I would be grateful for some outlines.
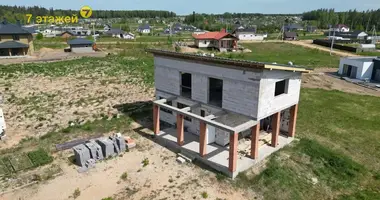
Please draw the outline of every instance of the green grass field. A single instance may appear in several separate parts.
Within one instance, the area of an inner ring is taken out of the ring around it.
[[[246,173],[240,174],[235,183],[240,187],[251,188],[263,194],[267,199],[380,199],[379,189],[380,185],[380,143],[380,126],[378,122],[379,116],[380,102],[378,97],[364,96],[334,91],[327,91],[319,89],[302,89],[297,126],[297,137],[301,140],[271,156],[266,168],[263,172],[256,176]]]
[[[251,50],[251,53],[235,53],[219,54],[222,56],[232,58],[252,60],[256,61],[265,62],[275,62],[279,64],[288,64],[289,61],[293,62],[294,65],[304,66],[310,68],[318,68],[322,67],[337,68],[339,65],[339,56],[330,56],[329,53],[322,51],[308,48],[286,43],[251,43],[241,45]]]

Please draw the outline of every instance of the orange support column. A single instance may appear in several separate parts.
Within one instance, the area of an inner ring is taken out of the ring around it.
[[[160,130],[160,126],[159,107],[158,105],[154,105],[153,108],[153,130],[155,135],[157,135],[158,134]]]
[[[272,147],[276,147],[278,143],[278,140],[280,128],[280,112],[273,114],[272,117],[272,134],[271,145]]]
[[[251,158],[253,159],[257,159],[258,157],[259,142],[260,126],[260,121],[258,121],[258,124],[251,128]]]
[[[238,154],[238,133],[233,133],[231,134],[230,135],[229,152],[229,171],[231,172],[235,172],[236,170]]]
[[[290,108],[290,116],[289,123],[288,136],[291,137],[295,137],[296,122],[297,118],[298,108],[298,104],[295,105]]]
[[[207,126],[205,122],[201,121],[200,122],[200,135],[199,146],[200,144],[199,149],[200,154],[203,158],[205,156],[207,152],[206,135]]]
[[[178,145],[182,146],[184,142],[184,116],[180,114],[177,114],[177,141]]]

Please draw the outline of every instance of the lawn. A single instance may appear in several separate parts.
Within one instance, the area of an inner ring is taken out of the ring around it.
[[[379,116],[380,102],[378,97],[364,96],[345,93],[337,91],[327,91],[319,89],[302,89],[297,126],[297,136],[300,140],[278,152],[270,158],[266,169],[257,176],[247,173],[240,174],[234,183],[241,187],[251,188],[263,194],[266,199],[380,199],[379,186],[380,188],[380,143],[380,126],[378,122]]]
[[[321,39],[326,38],[326,36],[322,34],[308,34],[304,35],[301,33],[299,33],[298,39],[301,40],[308,40]]]
[[[339,65],[339,56],[330,56],[329,53],[315,49],[312,49],[300,46],[287,43],[251,43],[249,44],[244,44],[243,46],[251,50],[251,53],[239,53],[219,54],[225,57],[258,61],[263,62],[267,62],[271,63],[275,62],[279,64],[286,64],[290,61],[295,65],[304,66],[310,68],[321,68],[319,67],[337,68]]]

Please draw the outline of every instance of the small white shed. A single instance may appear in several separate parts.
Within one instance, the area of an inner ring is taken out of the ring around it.
[[[340,59],[340,62],[338,74],[348,77],[363,80],[367,79],[371,79],[373,70],[374,63],[373,60],[377,58],[375,57],[345,57]]]

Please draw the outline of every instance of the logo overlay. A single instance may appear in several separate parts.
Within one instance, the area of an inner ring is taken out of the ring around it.
[[[87,6],[83,6],[80,10],[80,13],[81,17],[86,18],[87,18],[91,17],[92,13],[92,11],[91,7]]]

